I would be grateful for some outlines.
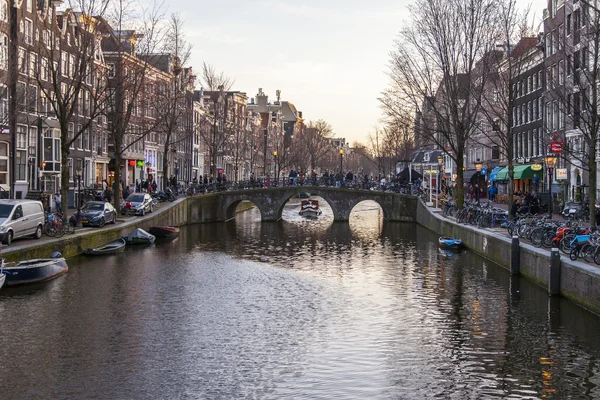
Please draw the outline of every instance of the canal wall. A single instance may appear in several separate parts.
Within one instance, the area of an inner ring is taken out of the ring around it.
[[[511,239],[501,233],[482,229],[469,225],[458,224],[434,212],[420,200],[417,205],[416,214],[417,223],[442,236],[448,236],[462,239],[466,247],[478,254],[494,262],[510,271],[511,249]],[[561,253],[560,262],[560,294],[595,313],[600,315],[600,267],[577,261],[572,261]],[[520,243],[520,274],[529,280],[546,289],[549,289],[550,271],[550,251],[538,248],[526,243]]]

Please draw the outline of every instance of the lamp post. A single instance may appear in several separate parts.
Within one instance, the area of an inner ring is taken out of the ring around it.
[[[77,168],[76,172],[77,178],[78,184],[77,182],[78,194],[77,207],[77,211],[75,219],[76,219],[76,223],[75,226],[78,227],[82,227],[81,220],[81,180],[83,172],[82,169]]]
[[[278,153],[277,151],[273,151],[274,163],[274,178],[277,182],[279,177],[279,175],[278,177],[277,164],[277,157]]]
[[[439,208],[439,199],[441,187],[441,181],[440,183],[441,178],[441,174],[442,166],[444,159],[442,155],[437,156],[438,167],[437,186],[436,207],[437,208]]]
[[[343,158],[344,150],[342,149],[339,150],[340,158],[340,176],[343,172]]]
[[[480,195],[479,180],[479,176],[477,177],[476,186],[476,196],[477,204],[481,203],[480,202]],[[475,161],[474,165],[477,172],[481,172],[483,165],[479,158]]]
[[[554,169],[557,162],[557,158],[556,154],[550,153],[545,157],[546,166],[548,170],[548,191],[549,195],[548,202],[548,213],[551,219],[552,217],[552,180]]]

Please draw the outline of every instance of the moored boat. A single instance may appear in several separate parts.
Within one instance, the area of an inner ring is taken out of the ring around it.
[[[40,282],[56,278],[68,271],[68,266],[64,257],[58,253],[56,257],[45,259],[37,259],[22,261],[14,263],[5,263],[2,259],[3,267],[3,276],[5,273],[5,286],[13,286]]]
[[[6,275],[2,272],[4,271],[0,270],[0,288],[4,285],[6,277]]]
[[[156,237],[148,232],[140,228],[138,228],[124,237],[123,238],[127,244],[150,244],[155,242]]]
[[[149,232],[157,238],[168,239],[173,239],[179,236],[179,227],[173,226],[153,226],[149,228]]]
[[[299,212],[299,215],[310,218],[315,218],[321,215],[322,211],[319,207],[318,201],[310,199],[308,200],[303,200],[301,204],[301,208]]]
[[[84,253],[88,255],[104,255],[117,253],[123,251],[125,247],[126,241],[122,238],[118,239],[101,246],[94,248],[85,249]]]
[[[439,245],[444,248],[455,250],[459,250],[463,247],[463,243],[461,239],[457,239],[448,237],[440,237],[439,240]]]

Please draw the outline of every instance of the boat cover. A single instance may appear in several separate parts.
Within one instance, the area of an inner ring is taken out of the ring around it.
[[[150,242],[154,242],[155,240],[155,236],[140,228],[137,228],[137,229],[129,233],[125,238],[128,242],[130,242],[135,238],[147,240]]]

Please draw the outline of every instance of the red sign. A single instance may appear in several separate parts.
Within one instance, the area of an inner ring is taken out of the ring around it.
[[[129,160],[128,163],[129,166],[134,167],[136,166],[136,161],[134,160]]]
[[[551,142],[550,147],[551,152],[558,153],[562,152],[563,146],[563,142]]]

